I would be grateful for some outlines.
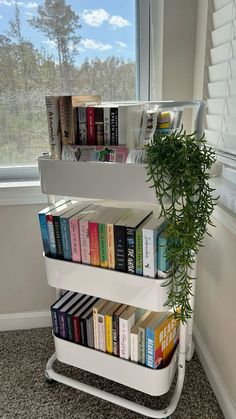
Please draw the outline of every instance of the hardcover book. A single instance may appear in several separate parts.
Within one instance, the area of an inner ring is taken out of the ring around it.
[[[46,216],[47,214],[48,213],[66,202],[65,200],[61,200],[56,203],[49,206],[45,208],[38,212],[39,221],[41,233],[42,240],[43,246],[44,251],[45,255],[49,255],[50,253],[49,234],[48,229]]]
[[[138,363],[138,348],[139,344],[138,343],[138,339],[139,327],[143,322],[149,315],[152,312],[150,311],[146,311],[140,318],[133,326],[131,329],[131,361]]]
[[[73,313],[72,318],[73,328],[73,332],[74,340],[75,342],[80,344],[81,342],[81,334],[80,321],[80,317],[90,306],[94,304],[96,297],[88,296],[88,298],[84,300],[82,304],[77,311]]]
[[[155,316],[155,312],[151,312],[146,318],[139,326],[138,339],[138,362],[143,365],[145,365],[146,357],[146,329],[154,317]]]
[[[98,205],[93,205],[93,208],[91,208],[92,211],[87,214],[79,220],[80,239],[81,247],[81,255],[82,263],[86,264],[90,264],[91,263],[90,252],[90,248],[89,227],[89,221],[93,219],[95,215],[99,214],[100,206]]]
[[[87,319],[92,315],[93,311],[93,305],[97,302],[99,298],[97,297],[93,297],[90,301],[88,306],[80,315],[80,344],[85,345],[83,346],[88,346],[87,335]]]
[[[75,143],[73,130],[73,118],[72,101],[72,97],[70,96],[60,96],[59,99],[59,107],[60,117],[61,129],[62,145],[70,144],[74,144]]]
[[[71,341],[79,343],[80,339],[80,329],[78,332],[76,337],[75,337],[73,321],[73,316],[80,308],[84,306],[89,299],[91,299],[91,296],[84,294],[82,298],[78,301],[76,305],[71,308],[66,314],[67,327],[68,331],[68,339]],[[77,338],[77,342],[76,340]]]
[[[100,221],[104,220],[104,216],[106,219],[106,214],[109,209],[108,207],[102,206],[101,206],[98,213],[94,214],[94,215],[88,222],[89,241],[90,247],[90,264],[94,266],[100,266],[100,251],[99,232],[99,225]]]
[[[104,131],[104,144],[105,146],[109,146],[111,145],[111,141],[110,136],[111,138],[110,129],[110,107],[106,106],[104,106],[103,109],[103,113]]]
[[[48,125],[49,137],[49,142],[51,154],[51,158],[54,159],[60,159],[61,157],[61,132],[60,125],[59,102],[59,97],[57,96],[47,96],[45,97],[46,105],[46,109]]]
[[[95,349],[99,349],[98,329],[98,314],[101,310],[108,302],[108,300],[103,299],[99,299],[97,303],[93,306],[93,320],[94,338],[94,347]]]
[[[57,336],[59,336],[59,322],[58,313],[59,309],[63,307],[72,297],[76,295],[76,293],[71,291],[67,291],[64,295],[57,300],[51,307],[51,315],[52,319],[53,333]]]
[[[119,329],[119,317],[127,308],[129,306],[124,304],[120,306],[113,315],[112,324],[112,330],[113,348],[113,355],[118,356],[119,356],[120,352],[120,348]]]
[[[111,309],[107,311],[105,318],[106,324],[106,350],[107,352],[112,354],[113,352],[113,316],[114,314],[118,309],[121,305],[120,303],[115,303],[111,308]]]
[[[141,124],[143,110],[145,109],[145,103],[131,103],[127,104],[123,103],[117,104],[111,104],[110,115],[111,144],[112,145],[119,145],[126,144],[130,150],[135,149],[139,144],[139,135]]]
[[[153,368],[154,368],[154,357],[155,337],[155,332],[156,328],[160,326],[165,318],[166,318],[166,314],[165,312],[161,312],[159,313],[155,313],[155,315],[153,319],[150,323],[146,328],[145,345],[145,362],[146,366]]]
[[[153,216],[143,227],[143,275],[149,277],[156,278],[157,274],[157,262],[158,240],[158,235],[162,232],[166,225],[164,218],[162,217],[158,219]]]
[[[171,242],[171,238],[168,236],[166,231],[164,231],[159,235],[158,240],[158,271],[167,272],[169,269],[170,271],[171,265],[170,261],[167,257],[167,251],[168,247]]]
[[[104,145],[104,114],[103,107],[96,107],[94,108],[95,116],[95,143],[98,145]]]
[[[106,315],[107,313],[112,307],[115,303],[111,301],[110,301],[106,304],[105,304],[99,312],[98,315],[98,340],[98,349],[101,351],[106,352]]]
[[[78,135],[79,139],[78,144],[82,145],[86,145],[87,143],[87,123],[86,108],[85,106],[81,106],[77,108],[78,122]]]
[[[84,295],[80,293],[76,293],[65,305],[58,310],[59,328],[59,334],[60,338],[68,339],[69,336],[67,324],[67,320],[66,315],[67,311],[71,310],[83,297]]]
[[[94,106],[90,106],[86,107],[87,126],[87,141],[88,145],[94,145],[96,144],[95,129],[95,117]]]
[[[131,329],[135,323],[141,316],[145,311],[145,310],[135,307],[130,306],[120,315],[119,322],[119,335],[120,357],[128,360],[131,356],[131,337],[130,335]]]

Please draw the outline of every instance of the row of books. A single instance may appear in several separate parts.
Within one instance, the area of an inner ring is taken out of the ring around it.
[[[101,96],[46,96],[46,106],[49,134],[49,138],[52,158],[57,159],[61,159],[61,154],[62,146],[71,145],[108,146],[131,145],[135,145],[137,134],[137,130],[140,130],[141,124],[142,112],[145,106],[143,102],[135,103],[107,103],[101,104]]]
[[[167,257],[167,251],[169,244],[169,239],[166,233],[166,224],[164,219],[155,217],[150,209],[124,208],[111,207],[100,205],[95,202],[85,201],[80,202],[63,200],[44,209],[39,212],[39,219],[44,250],[45,254],[52,257],[64,260],[83,263],[149,277],[154,278],[158,276],[167,276],[170,269],[170,263]]]
[[[67,291],[51,308],[53,331],[56,336],[63,339],[108,353],[146,366],[154,369],[165,367],[169,362],[176,346],[179,338],[178,322],[174,319],[173,314],[166,312],[154,312],[123,304],[78,293]]]

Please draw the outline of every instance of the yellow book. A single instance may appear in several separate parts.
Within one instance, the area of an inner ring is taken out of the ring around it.
[[[160,367],[164,367],[168,364],[179,339],[179,321],[175,320],[172,313],[169,317],[168,315],[155,330],[154,335],[154,360],[153,358],[154,363],[153,367],[156,368]]]
[[[106,330],[106,352],[111,353],[112,355],[113,351],[113,315],[115,312],[121,305],[120,303],[114,303],[114,304],[106,314],[105,318]]]

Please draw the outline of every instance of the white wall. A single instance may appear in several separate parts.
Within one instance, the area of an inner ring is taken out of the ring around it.
[[[37,212],[46,205],[30,205],[0,206],[1,231],[0,250],[0,314],[13,313],[41,310],[48,310],[50,305],[55,299],[55,290],[48,286],[46,281],[46,277],[42,255],[41,237],[39,228]]]

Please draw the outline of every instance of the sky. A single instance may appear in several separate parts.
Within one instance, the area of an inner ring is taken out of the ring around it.
[[[97,57],[103,60],[110,56],[122,57],[126,60],[135,60],[135,0],[66,0],[66,4],[69,4],[74,12],[80,16],[81,29],[79,29],[78,34],[82,39],[79,45],[79,55],[75,63],[78,65],[82,64],[87,57],[90,60]],[[43,48],[57,59],[56,49],[52,42],[43,34],[30,26],[27,21],[30,17],[37,15],[37,9],[38,5],[43,5],[44,0],[18,0],[22,24],[22,31],[26,40],[32,42],[35,47],[39,49]],[[9,20],[14,17],[14,6],[15,0],[0,0],[0,34],[6,34],[9,30]]]

